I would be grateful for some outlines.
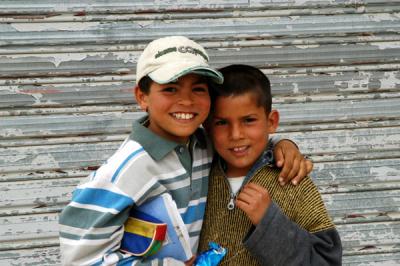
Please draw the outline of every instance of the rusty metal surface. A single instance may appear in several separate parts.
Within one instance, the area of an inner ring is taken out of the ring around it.
[[[303,152],[309,154],[316,164],[312,176],[342,237],[344,249],[344,265],[400,265],[400,29],[400,1],[366,0],[324,0],[190,1],[175,1],[81,0],[63,1],[1,0],[0,8],[0,265],[59,265],[57,214],[69,200],[73,189],[83,178],[108,158],[129,133],[132,120],[141,115],[132,95],[135,79],[135,64],[146,43],[151,39],[172,34],[184,34],[203,44],[209,52],[213,65],[218,67],[233,63],[245,63],[259,67],[270,77],[274,95],[273,104],[281,113],[280,135],[296,140]]]

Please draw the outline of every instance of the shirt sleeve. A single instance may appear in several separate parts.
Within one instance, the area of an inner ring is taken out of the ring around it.
[[[282,140],[287,140],[291,142],[298,148],[299,148],[297,144],[292,140],[285,138],[280,137],[282,136],[277,135],[273,135],[271,136],[270,136],[268,145],[272,150],[276,145],[276,144]]]
[[[270,136],[269,140],[268,145],[272,150],[278,142],[282,140],[282,138],[280,136],[276,135],[272,135],[273,136]]]
[[[123,225],[129,215],[129,211],[133,204],[133,200],[119,189],[113,183],[101,180],[93,180],[77,187],[73,194],[71,202],[67,205],[61,213],[59,218],[60,240],[60,247],[63,265],[94,265],[101,262],[105,259],[106,255],[118,251],[124,230]]]
[[[244,245],[248,251],[260,261],[262,265],[331,265],[341,265],[342,253],[342,248],[340,238],[338,232],[334,227],[312,233],[302,228],[297,224],[289,219],[273,201],[258,227],[253,227],[244,240]]]

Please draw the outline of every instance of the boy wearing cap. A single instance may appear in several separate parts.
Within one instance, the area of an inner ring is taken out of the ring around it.
[[[204,212],[207,192],[209,171],[213,154],[210,144],[200,126],[208,116],[210,105],[209,87],[213,82],[222,84],[223,78],[221,73],[209,67],[207,54],[203,47],[189,39],[179,36],[160,38],[152,42],[146,47],[138,61],[135,94],[138,104],[149,114],[133,123],[133,131],[116,152],[95,172],[90,175],[87,180],[74,191],[72,200],[60,215],[60,240],[63,265],[115,265],[120,263],[147,264],[119,251],[124,229],[124,224],[132,207],[139,206],[149,199],[168,192],[175,201],[189,233],[192,252],[196,253]],[[285,164],[299,159],[297,148],[293,145],[286,154]],[[298,170],[300,176],[307,172],[304,160]],[[180,265],[175,260],[172,265]]]

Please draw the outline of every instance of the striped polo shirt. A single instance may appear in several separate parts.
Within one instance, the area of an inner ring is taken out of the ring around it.
[[[199,129],[190,137],[190,145],[184,145],[169,141],[155,134],[142,124],[147,120],[147,116],[134,122],[132,133],[119,148],[98,170],[94,172],[80,185],[75,190],[71,201],[62,212],[59,219],[61,252],[64,265],[128,265],[138,265],[133,258],[119,252],[119,248],[123,233],[123,225],[128,217],[131,208],[163,193],[170,193],[176,204],[189,233],[193,253],[196,254],[205,209],[209,171],[212,159],[212,150],[203,129]],[[150,263],[146,265],[155,265]]]

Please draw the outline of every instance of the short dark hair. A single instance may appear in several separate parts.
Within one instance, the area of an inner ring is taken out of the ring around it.
[[[249,92],[254,93],[256,97],[258,106],[263,106],[267,112],[271,112],[272,99],[270,82],[268,78],[262,71],[257,68],[252,66],[239,64],[235,64],[224,67],[218,70],[224,75],[224,82],[220,85],[215,88],[212,96],[212,102],[214,102],[217,97],[221,96],[225,97],[242,95]]]
[[[144,76],[146,77],[141,78],[138,84],[139,89],[145,94],[147,95],[149,94],[151,85],[153,81],[149,76]]]

